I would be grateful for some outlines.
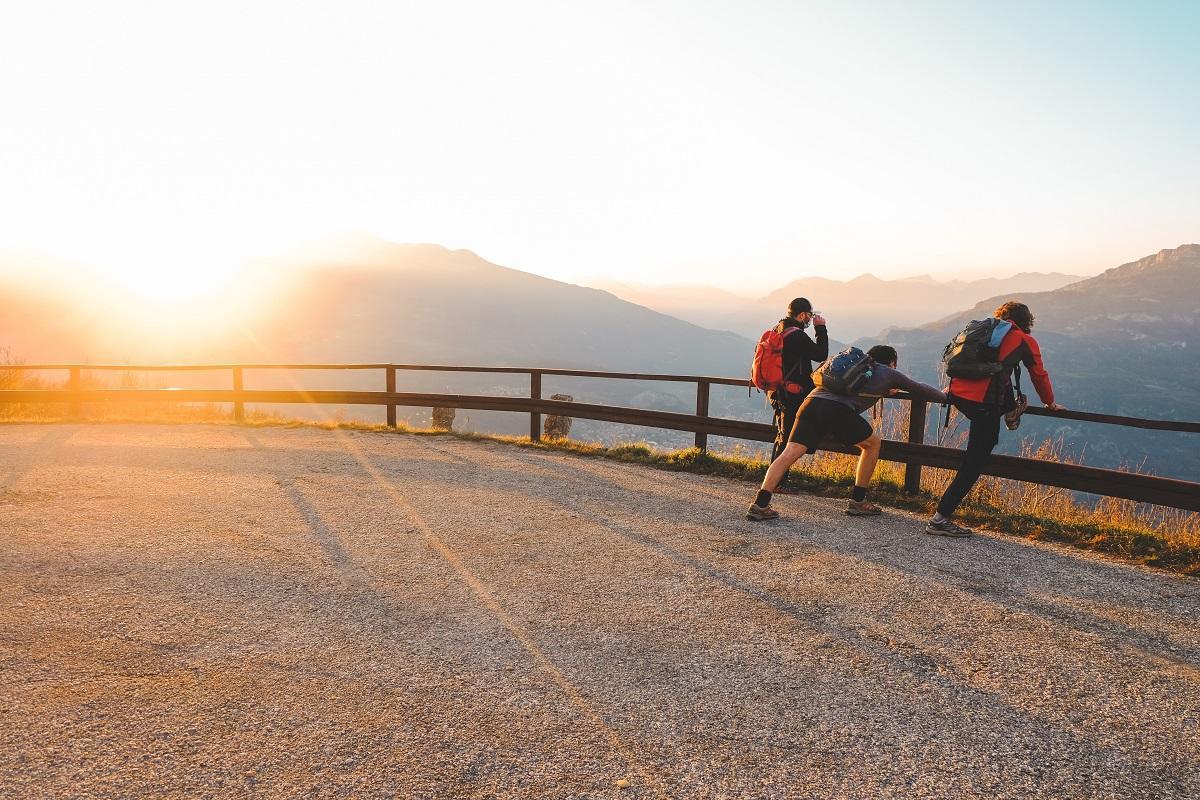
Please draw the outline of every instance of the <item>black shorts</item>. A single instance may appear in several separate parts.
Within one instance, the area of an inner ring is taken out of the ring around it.
[[[869,422],[859,413],[838,401],[809,396],[801,406],[790,434],[789,441],[804,445],[809,453],[815,452],[822,441],[828,436],[845,445],[854,445],[870,437],[874,431]]]

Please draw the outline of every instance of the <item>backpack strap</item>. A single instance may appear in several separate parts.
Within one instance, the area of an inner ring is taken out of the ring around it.
[[[1002,371],[994,376],[988,390],[994,394],[995,402],[998,408],[1004,405],[1002,396],[1006,384],[1014,404],[1022,394],[1021,379],[1022,372],[1020,363],[1016,363],[1011,371]],[[1012,380],[1007,379],[1011,376]]]
[[[990,347],[998,349],[1007,335],[1013,328],[1013,323],[1008,320],[1000,320],[995,325],[990,335],[988,345]]]
[[[951,402],[942,404],[942,410],[944,415],[943,424],[937,427],[937,431],[936,442],[938,446],[942,445],[944,433],[949,427],[952,409]]]

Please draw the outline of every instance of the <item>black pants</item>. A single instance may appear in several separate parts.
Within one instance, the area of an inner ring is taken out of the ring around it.
[[[776,400],[774,404],[774,422],[776,430],[776,435],[772,451],[772,461],[778,458],[788,443],[798,410],[800,405],[800,401],[793,403]]]
[[[937,511],[945,517],[951,517],[978,479],[989,457],[998,442],[1002,411],[998,405],[983,405],[951,396],[953,405],[970,420],[970,424],[967,447],[962,463],[955,477],[945,491],[938,504]]]
[[[799,408],[807,397],[810,390],[795,394],[781,390],[768,397],[774,409],[774,420],[776,435],[772,451],[772,461],[778,458],[789,442],[791,434]]]

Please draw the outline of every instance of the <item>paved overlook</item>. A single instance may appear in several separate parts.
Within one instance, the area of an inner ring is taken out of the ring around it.
[[[381,434],[210,426],[0,426],[0,797],[727,797],[1200,798],[1200,582],[993,534],[960,541],[924,537],[915,518],[897,511],[875,519],[846,518],[834,500],[780,497],[784,520],[759,525],[740,518],[752,490],[747,484],[488,443]]]

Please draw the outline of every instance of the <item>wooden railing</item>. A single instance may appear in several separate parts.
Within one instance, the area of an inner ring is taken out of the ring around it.
[[[224,365],[4,365],[0,371],[67,371],[67,388],[59,390],[33,389],[0,390],[0,403],[66,403],[71,417],[80,418],[83,404],[130,401],[232,403],[236,420],[243,421],[245,404],[333,404],[384,406],[388,426],[395,426],[397,407],[437,407],[529,413],[531,440],[541,439],[541,415],[546,414],[695,433],[695,447],[707,449],[709,435],[763,442],[775,440],[773,425],[709,416],[710,390],[713,385],[748,387],[745,379],[721,377],[609,372],[567,369],[395,364],[232,364]],[[983,472],[998,477],[1200,512],[1200,483],[1137,473],[994,454]],[[696,412],[691,414],[547,399],[542,397],[542,378],[550,376],[693,383],[696,387]],[[905,464],[905,491],[919,492],[922,466],[954,470],[962,460],[962,450],[924,443],[928,402],[897,394],[897,399],[911,402],[907,441],[885,440],[880,454],[883,459]],[[397,371],[431,371],[525,375],[529,378],[529,397],[515,397],[395,391]],[[386,388],[382,391],[306,390],[258,390],[245,388],[244,373],[249,370],[383,370]],[[83,371],[163,372],[230,372],[230,389],[82,389]],[[1078,411],[1055,411],[1033,406],[1028,414],[1092,423],[1177,432],[1200,433],[1200,423],[1150,420]],[[851,454],[852,449],[827,441],[822,448]]]

